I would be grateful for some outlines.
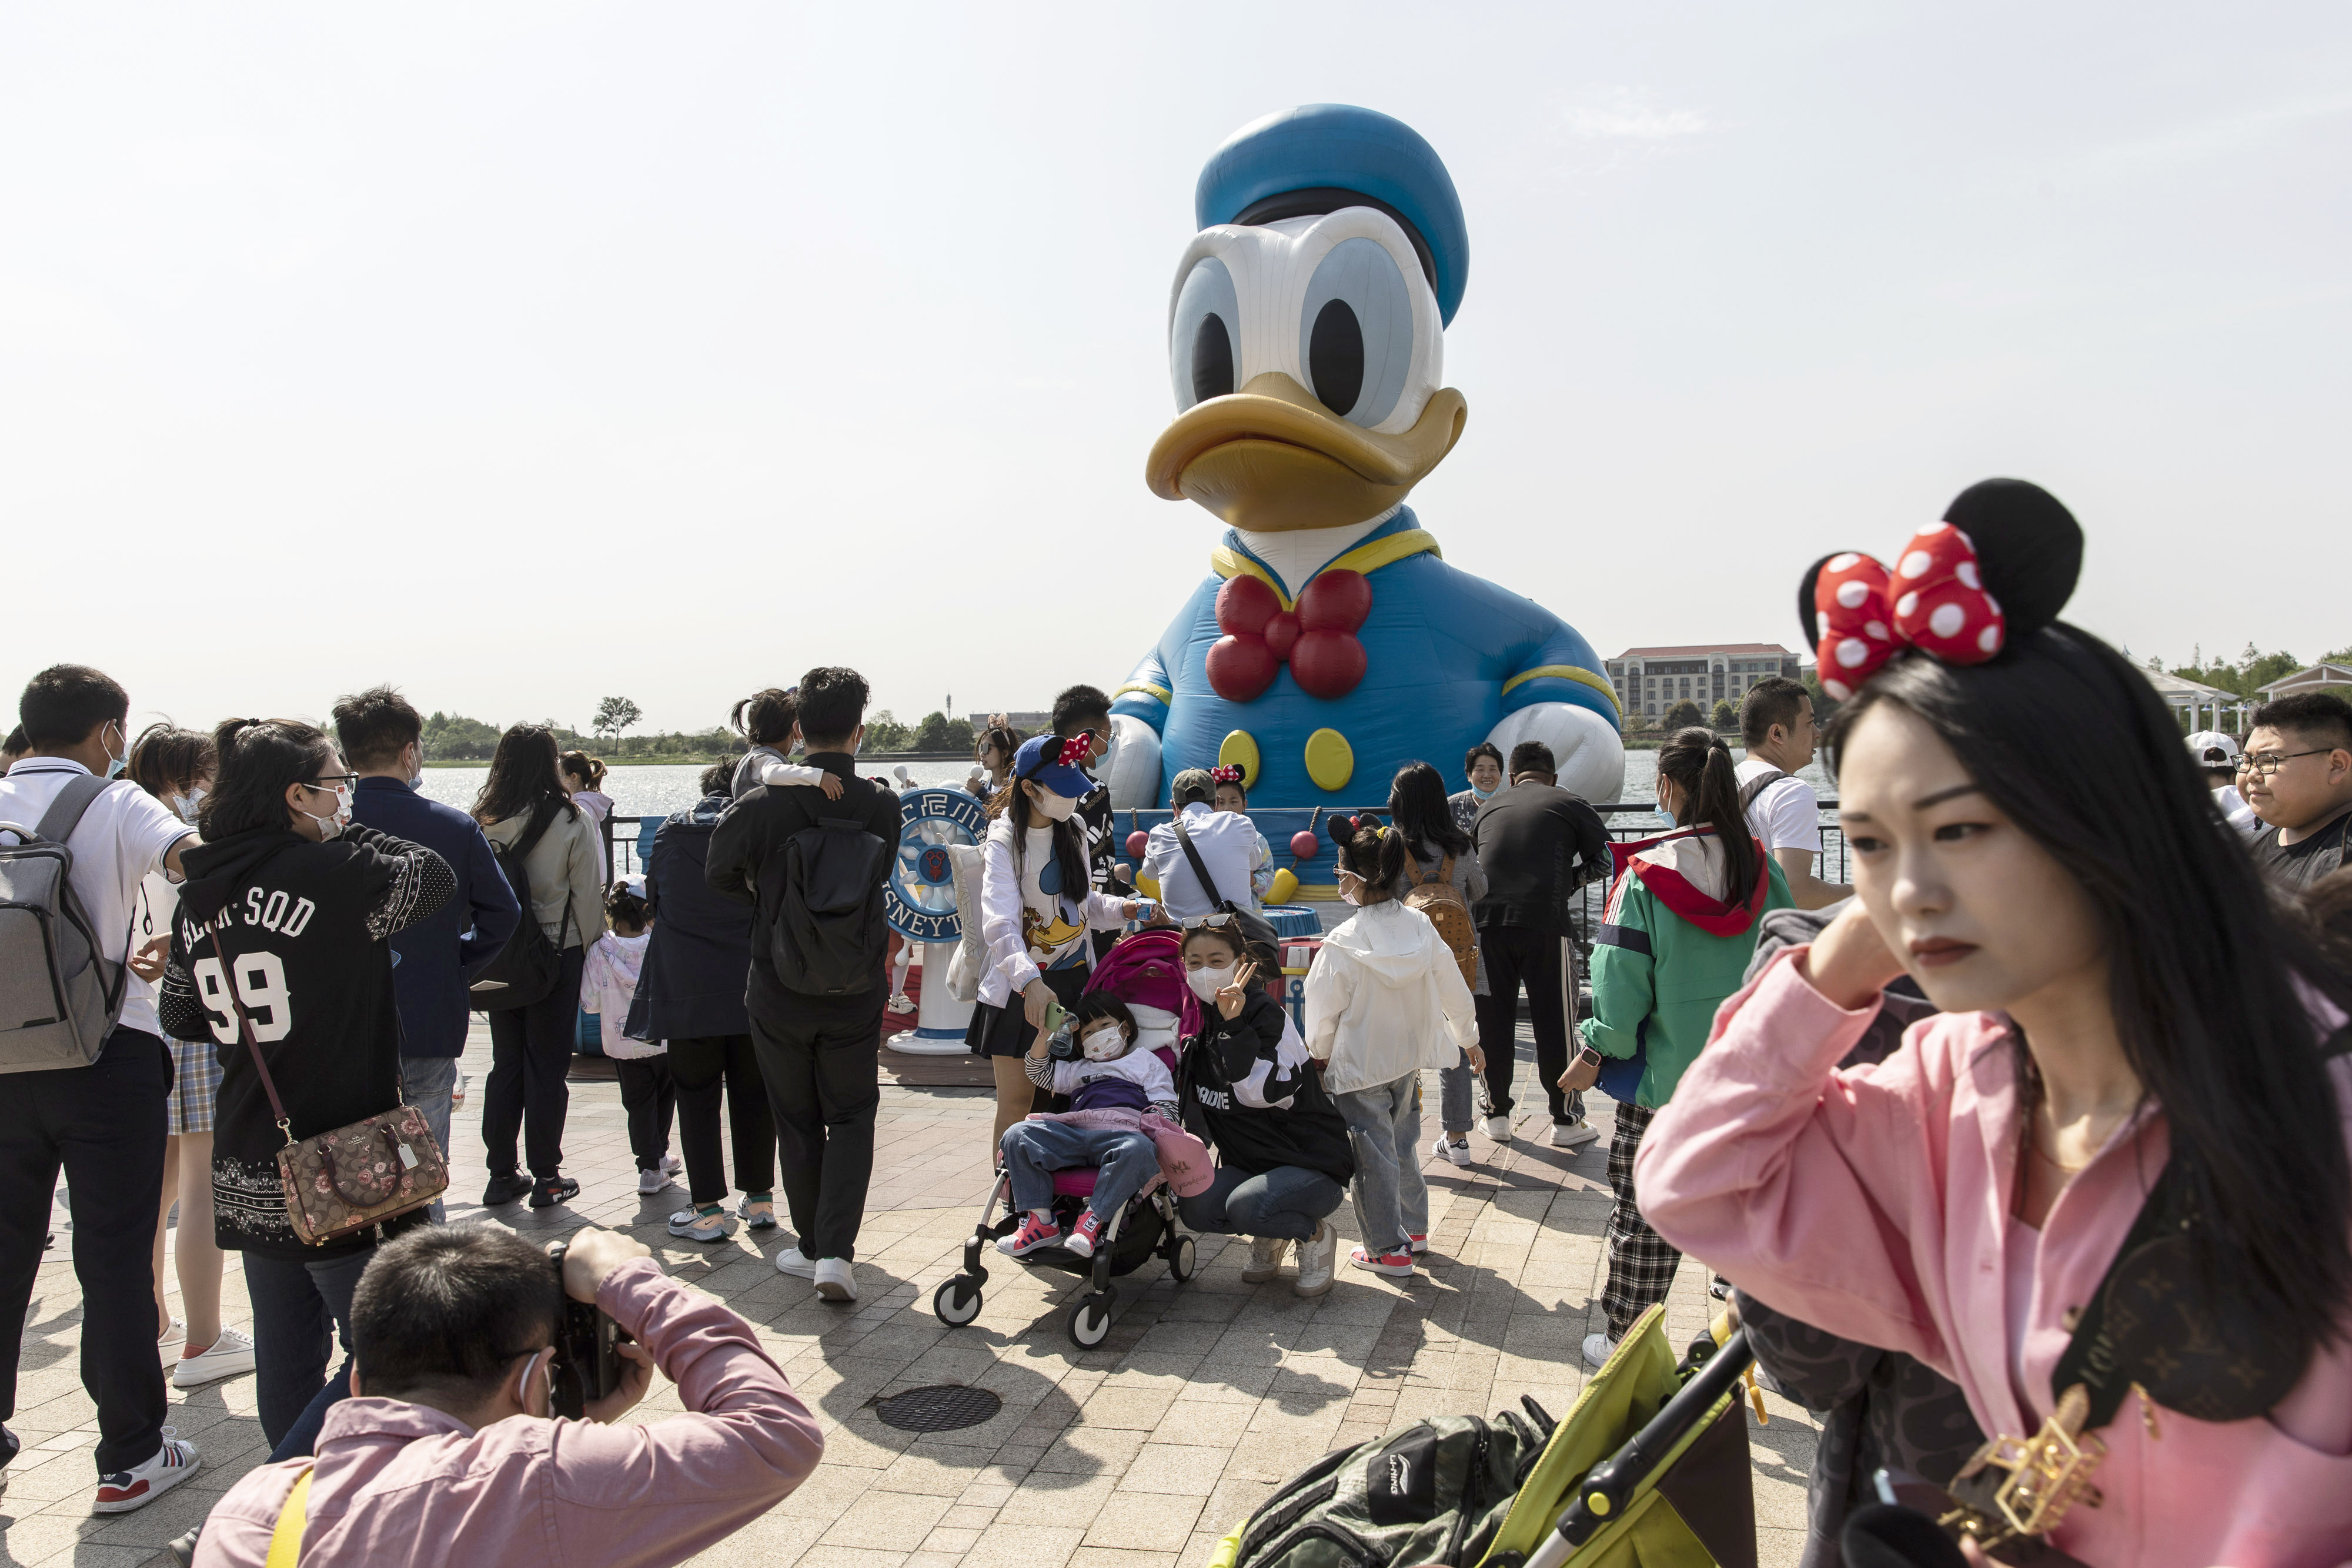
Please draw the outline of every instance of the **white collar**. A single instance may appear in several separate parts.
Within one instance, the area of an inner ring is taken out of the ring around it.
[[[40,772],[78,774],[94,776],[87,767],[69,758],[49,756],[28,756],[19,759],[10,769],[10,776]]]
[[[1402,507],[1401,503],[1363,522],[1323,528],[1256,532],[1234,529],[1238,541],[1276,572],[1293,599],[1310,577],[1375,530],[1394,518]]]

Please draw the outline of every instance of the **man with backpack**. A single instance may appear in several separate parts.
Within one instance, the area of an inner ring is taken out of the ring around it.
[[[754,1044],[781,1145],[781,1182],[798,1238],[775,1258],[779,1270],[811,1280],[826,1301],[855,1301],[857,1293],[851,1264],[871,1172],[881,1022],[888,994],[884,891],[896,857],[901,820],[896,794],[854,773],[868,688],[863,677],[847,668],[822,666],[800,682],[800,721],[808,763],[841,779],[844,793],[832,800],[814,784],[756,788],[735,800],[711,832],[705,877],[715,892],[756,907],[746,1000]]]
[[[1608,834],[1589,802],[1557,786],[1554,758],[1541,742],[1523,742],[1513,748],[1508,763],[1509,786],[1481,810],[1472,832],[1476,854],[1488,877],[1488,893],[1474,909],[1488,985],[1475,1001],[1492,1109],[1486,1130],[1496,1142],[1511,1141],[1517,998],[1522,982],[1527,988],[1538,1073],[1549,1102],[1551,1146],[1574,1150],[1598,1136],[1584,1117],[1581,1095],[1557,1086],[1568,1065],[1568,1025],[1576,995],[1576,947],[1571,916],[1583,882],[1608,872]]]
[[[84,1386],[97,1406],[97,1514],[133,1511],[193,1474],[200,1460],[193,1443],[165,1436],[166,1392],[156,1345],[151,1244],[161,1197],[172,1061],[162,1038],[154,987],[133,972],[134,963],[160,971],[162,955],[129,949],[142,879],[152,871],[180,876],[183,852],[199,841],[188,823],[142,788],[107,778],[129,753],[127,693],[106,674],[83,665],[59,664],[39,672],[24,690],[19,713],[31,751],[0,779],[0,823],[20,831],[0,834],[0,1421],[14,1415],[23,1330],[61,1166],[71,1194],[73,1261],[82,1294],[80,1364]],[[19,1440],[0,1426],[0,1467],[16,1456]]]
[[[1735,769],[1742,809],[1751,831],[1782,869],[1798,909],[1819,910],[1852,895],[1851,886],[1824,883],[1814,873],[1822,847],[1816,792],[1798,773],[1813,760],[1818,734],[1809,692],[1796,680],[1775,676],[1758,681],[1742,700],[1741,728],[1747,757]]]

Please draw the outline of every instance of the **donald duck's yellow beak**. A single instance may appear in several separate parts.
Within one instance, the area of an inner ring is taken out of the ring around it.
[[[1254,377],[1238,392],[1196,403],[1173,421],[1155,442],[1147,458],[1146,483],[1163,499],[1191,498],[1237,528],[1262,532],[1335,527],[1362,521],[1394,507],[1450,453],[1466,423],[1466,401],[1450,387],[1435,392],[1411,430],[1382,435],[1335,417],[1291,375],[1273,371]]]

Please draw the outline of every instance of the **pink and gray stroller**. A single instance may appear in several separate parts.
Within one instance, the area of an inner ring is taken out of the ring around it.
[[[1091,1288],[1070,1308],[1065,1326],[1071,1340],[1083,1349],[1099,1345],[1108,1333],[1118,1291],[1114,1281],[1156,1257],[1166,1260],[1171,1277],[1181,1283],[1196,1271],[1196,1243],[1179,1223],[1174,1194],[1156,1173],[1119,1213],[1109,1218],[1093,1257],[1082,1257],[1056,1245],[1044,1248],[1011,1261],[1058,1270],[1084,1278]],[[1138,1050],[1156,1050],[1174,1072],[1178,1040],[1199,1025],[1199,1012],[1183,978],[1179,933],[1154,928],[1125,936],[1097,967],[1085,989],[1105,990],[1127,1003],[1139,1024]],[[988,1270],[982,1260],[994,1241],[1017,1230],[1023,1216],[1012,1204],[1010,1179],[1000,1170],[965,1248],[962,1270],[936,1288],[932,1305],[940,1322],[952,1326],[967,1325],[979,1316]],[[1066,1233],[1094,1192],[1097,1171],[1077,1166],[1055,1175],[1053,1212]]]

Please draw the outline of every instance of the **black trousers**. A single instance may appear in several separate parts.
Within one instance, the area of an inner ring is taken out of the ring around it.
[[[667,1055],[675,1085],[678,1134],[692,1202],[700,1205],[721,1203],[729,1190],[720,1132],[720,1104],[724,1097],[737,1187],[748,1194],[772,1194],[774,1188],[777,1138],[774,1121],[751,1034],[670,1040]]]
[[[644,1058],[614,1060],[632,1151],[639,1171],[656,1169],[667,1155],[676,1100],[676,1090],[671,1066],[666,1056],[658,1054]]]
[[[879,1100],[877,1059],[881,1019],[879,1009],[851,1023],[801,1016],[779,1020],[752,1017],[755,1047],[779,1139],[782,1186],[802,1251],[808,1258],[852,1260],[872,1169],[875,1120]]]
[[[517,1134],[521,1130],[530,1169],[536,1178],[560,1175],[562,1136],[568,1108],[568,1072],[577,1036],[580,987],[585,948],[574,946],[562,952],[559,973],[550,995],[522,1008],[491,1011],[488,1015],[494,1061],[484,1089],[482,1129],[488,1171],[495,1176],[513,1175],[517,1169]]]
[[[1517,998],[1522,982],[1527,987],[1538,1069],[1554,1123],[1575,1121],[1584,1113],[1581,1094],[1565,1094],[1556,1086],[1568,1063],[1567,1021],[1575,973],[1574,949],[1570,938],[1529,927],[1501,925],[1480,928],[1478,936],[1486,968],[1489,994],[1474,998],[1480,1042],[1486,1062],[1485,1072],[1496,1113],[1507,1113],[1513,1108]]]
[[[82,1297],[79,1346],[81,1382],[96,1405],[100,1437],[94,1454],[100,1477],[130,1469],[153,1458],[161,1445],[167,1399],[156,1337],[150,1249],[161,1196],[171,1057],[158,1035],[119,1027],[108,1039],[98,1061],[85,1067],[11,1073],[0,1088],[0,1420],[15,1415],[25,1321],[43,1254],[58,1175],[62,1166],[70,1193],[72,1258]]]

